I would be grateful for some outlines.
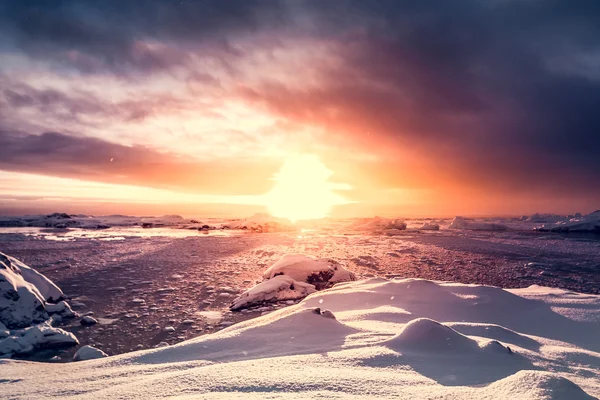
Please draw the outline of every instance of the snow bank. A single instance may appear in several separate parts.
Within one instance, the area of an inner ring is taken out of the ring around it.
[[[86,345],[77,350],[73,358],[73,361],[81,361],[101,358],[108,357],[106,353],[101,350],[88,345]]]
[[[55,365],[7,360],[0,362],[0,375],[3,379],[2,394],[8,398],[63,398],[71,394],[83,398],[120,398],[215,397],[260,399],[267,393],[274,398],[369,398],[534,399],[589,399],[600,394],[600,382],[597,378],[600,371],[600,297],[540,287],[509,290],[491,287],[411,279],[397,280],[371,279],[366,281],[344,283],[310,295],[300,303],[230,327],[214,334],[206,335],[171,346],[78,363],[63,364],[59,370]]]
[[[284,218],[277,218],[265,213],[258,213],[238,223],[232,224],[232,229],[239,229],[250,230],[258,232],[277,232],[294,231],[298,228],[289,220]]]
[[[235,310],[256,305],[262,303],[303,298],[316,291],[332,286],[337,283],[356,280],[355,275],[346,269],[339,263],[331,259],[317,259],[301,254],[290,254],[283,257],[263,273],[263,282],[248,290],[234,300],[230,308]]]
[[[600,233],[600,210],[599,210],[587,215],[576,218],[574,218],[553,223],[545,224],[536,229],[540,231],[561,232],[583,232]]]
[[[448,229],[467,230],[474,230],[497,231],[503,231],[509,229],[506,225],[493,222],[479,222],[468,220],[463,217],[457,216],[453,220]]]

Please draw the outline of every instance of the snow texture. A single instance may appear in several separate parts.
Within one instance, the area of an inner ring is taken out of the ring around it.
[[[42,295],[45,301],[56,302],[65,297],[60,288],[44,275],[35,270],[13,257],[5,255],[4,256],[8,258],[14,268],[18,269],[23,278],[26,281],[34,285]]]
[[[244,292],[234,300],[229,309],[236,310],[269,302],[288,300],[301,299],[317,291],[314,285],[294,280],[292,277],[285,275],[278,275],[271,279],[265,281]]]
[[[540,399],[589,399],[600,394],[600,297],[537,286],[507,290],[494,287],[438,282],[415,279],[393,280],[375,278],[365,281],[342,283],[330,289],[312,294],[298,304],[229,327],[217,333],[203,336],[175,345],[79,363],[61,365],[5,360],[0,362],[0,375],[3,379],[2,394],[8,398],[235,398],[260,399],[267,395],[271,398],[355,398]]]

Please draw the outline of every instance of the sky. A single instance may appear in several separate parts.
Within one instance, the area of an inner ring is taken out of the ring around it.
[[[8,0],[0,1],[0,214],[55,211],[134,214],[165,213],[229,215],[263,209],[290,157],[315,157],[330,172],[324,175],[339,200],[331,212],[333,216],[406,215],[432,216],[591,212],[600,205],[600,2],[549,0],[380,0],[279,1],[243,0],[212,1],[106,0],[102,1]]]

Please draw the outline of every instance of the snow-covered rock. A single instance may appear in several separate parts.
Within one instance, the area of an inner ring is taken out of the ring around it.
[[[62,318],[73,318],[77,315],[72,309],[67,302],[63,300],[55,304],[46,303],[45,307],[47,312],[52,315],[58,315]]]
[[[51,348],[72,346],[79,343],[74,335],[59,328],[56,328],[47,323],[41,323],[22,329],[10,330],[10,336],[0,340],[0,358],[9,357],[13,355],[17,355],[30,354],[36,351]]]
[[[315,286],[304,282],[298,281],[291,277],[286,275],[278,275],[257,285],[243,293],[235,299],[230,307],[231,310],[236,310],[268,302],[303,298],[312,293],[316,292]]]
[[[54,302],[58,301],[64,297],[62,290],[47,277],[13,257],[7,255],[3,255],[11,262],[12,266],[17,268],[24,279],[26,281],[34,285],[42,295],[46,301]]]
[[[448,229],[468,230],[503,231],[509,229],[506,225],[498,223],[492,222],[480,222],[476,221],[468,220],[463,217],[457,216],[453,220]]]
[[[553,223],[545,224],[536,229],[540,231],[561,232],[581,232],[600,233],[600,210],[599,210],[584,216],[576,217],[566,221],[561,221]]]
[[[20,269],[12,263],[11,259],[2,253],[0,253],[0,322],[10,329],[18,329],[27,327],[35,323],[43,322],[49,318],[44,306],[44,298],[37,288],[33,284],[26,281],[21,274]]]
[[[305,282],[313,285],[319,290],[332,286],[336,283],[356,280],[355,274],[345,269],[342,264],[334,260],[326,258],[317,259],[301,254],[289,254],[284,256],[270,267],[263,273],[263,279],[268,280],[280,275],[285,275],[290,277],[297,281]]]
[[[258,213],[242,221],[232,225],[233,229],[246,229],[258,232],[277,232],[294,231],[298,228],[289,220],[284,218],[277,218],[265,213]]]
[[[73,361],[81,361],[101,358],[108,357],[106,353],[101,350],[91,346],[86,345],[78,349],[73,358]]]
[[[343,267],[343,265],[332,259],[317,259],[301,254],[290,254],[283,257],[266,270],[263,274],[263,282],[244,292],[234,300],[230,308],[235,310],[267,302],[300,299],[317,290],[321,290],[332,286],[337,283],[357,280],[355,275]]]
[[[81,319],[80,323],[81,325],[86,326],[91,326],[97,324],[98,321],[94,318],[90,316],[85,316]]]

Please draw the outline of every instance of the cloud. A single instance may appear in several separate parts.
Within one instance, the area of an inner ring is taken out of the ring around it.
[[[21,134],[14,132],[0,131],[0,170],[73,178],[92,181],[164,188],[194,193],[230,195],[241,195],[262,194],[268,191],[272,183],[270,179],[280,166],[265,160],[230,160],[204,161],[171,153],[165,153],[141,146],[125,146],[89,137],[75,137],[59,133],[49,132],[39,135]]]

